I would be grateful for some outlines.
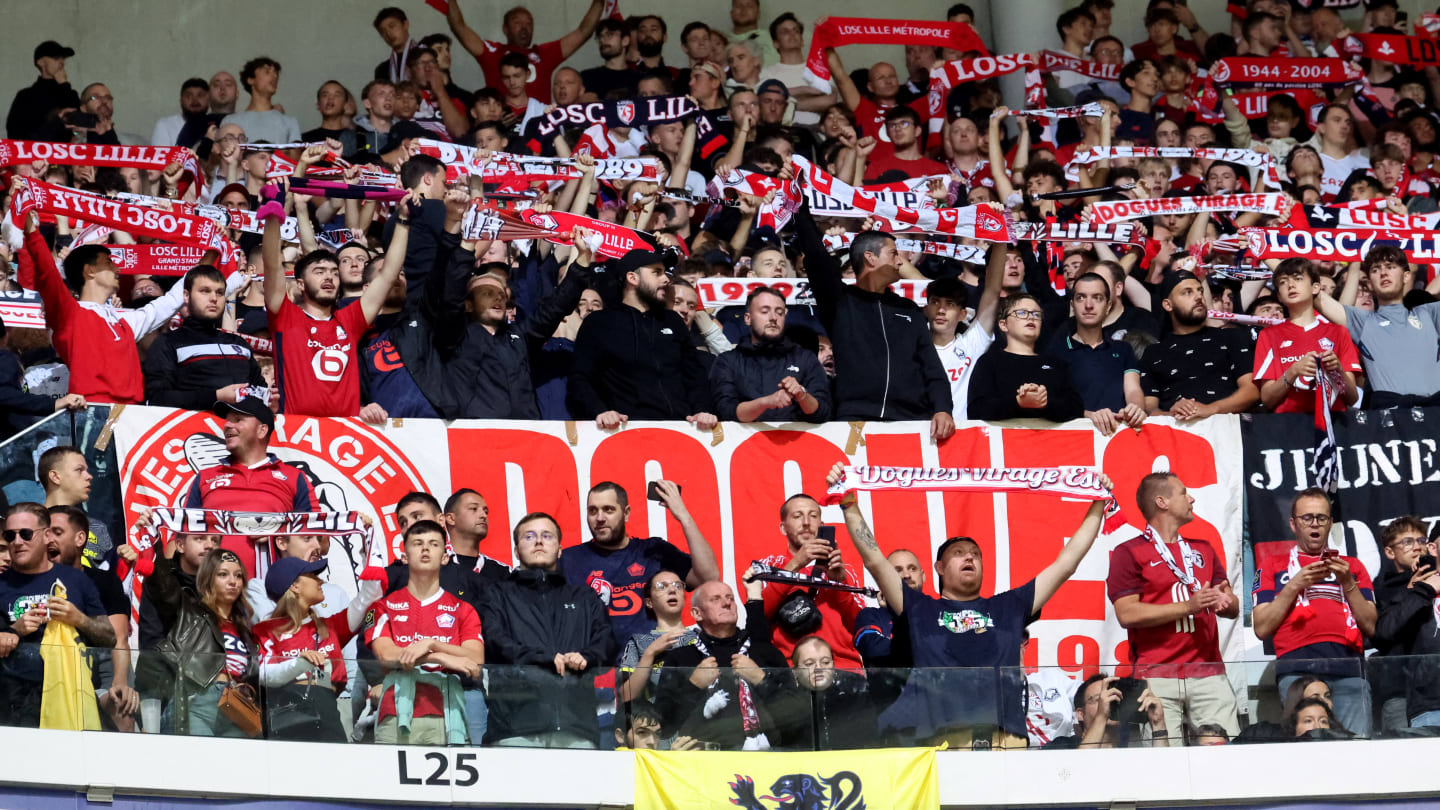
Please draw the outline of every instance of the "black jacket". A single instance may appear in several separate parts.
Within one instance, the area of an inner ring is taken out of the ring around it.
[[[976,361],[968,394],[969,399],[968,418],[982,420],[1002,420],[1016,418],[1039,418],[1058,422],[1083,417],[1084,406],[1080,396],[1071,383],[1067,370],[1061,362],[1048,355],[1020,355],[993,347]],[[1036,383],[1046,387],[1047,403],[1044,408],[1025,408],[1018,405],[1016,392],[1023,383]]]
[[[771,713],[780,729],[779,740],[771,740],[775,747],[790,750],[831,750],[853,748],[879,747],[876,708],[871,699],[865,675],[836,669],[833,673],[834,681],[828,689],[817,691],[790,682],[770,704]]]
[[[771,702],[777,699],[793,680],[786,659],[766,638],[752,637],[748,630],[740,630],[729,638],[715,638],[700,632],[699,638],[721,669],[719,679],[707,689],[697,688],[690,680],[693,670],[708,656],[699,645],[686,645],[670,651],[667,655],[656,692],[656,704],[661,716],[663,736],[686,735],[703,742],[717,744],[728,750],[740,750],[746,738],[738,696],[737,676],[729,669],[733,656],[738,653],[746,640],[751,640],[747,656],[766,672],[765,679],[751,688],[760,723],[760,731],[766,734],[772,745],[778,744],[780,727],[771,712]],[[703,708],[714,689],[729,693],[728,703],[710,718],[705,718]]]
[[[0,349],[0,439],[7,438],[33,424],[40,417],[47,416],[54,412],[56,400],[52,397],[30,393],[24,389],[24,371],[17,356],[9,349]]]
[[[796,402],[787,407],[767,409],[754,421],[775,422],[804,421],[825,422],[831,413],[829,381],[815,353],[803,349],[787,339],[755,343],[752,336],[747,336],[730,351],[716,357],[710,371],[710,382],[717,415],[721,420],[736,421],[738,404],[774,393],[784,377],[794,377],[820,404],[814,414],[805,415]]]
[[[266,383],[248,344],[241,336],[219,330],[218,323],[190,316],[185,318],[176,330],[160,333],[145,355],[142,367],[144,376],[147,404],[197,410],[208,410],[215,404],[217,390],[236,383],[264,387]]]
[[[1366,641],[1378,651],[1367,660],[1367,673],[1378,704],[1388,699],[1406,696],[1405,673],[1405,661],[1401,659],[1387,660],[1387,657],[1404,656],[1403,646],[1392,639],[1372,637]],[[1413,572],[1406,570],[1397,570],[1391,560],[1382,561],[1382,570],[1373,580],[1375,601],[1378,613],[1386,611],[1388,604],[1404,597],[1408,589],[1408,584]]]
[[[1377,598],[1378,618],[1373,641],[1378,648],[1392,656],[1425,656],[1391,661],[1372,661],[1369,666],[1372,672],[1403,663],[1407,715],[1410,719],[1429,711],[1440,710],[1440,658],[1435,657],[1440,651],[1440,625],[1435,620],[1434,606],[1437,594],[1427,583],[1418,582],[1412,587],[1404,588],[1387,602],[1380,603]],[[1407,583],[1412,572],[1395,572],[1405,577]]]
[[[606,411],[615,410],[633,419],[681,419],[700,412],[711,412],[710,389],[699,355],[691,343],[690,333],[680,315],[668,309],[640,311],[623,303],[587,315],[576,336],[574,364],[567,388],[571,415],[586,420]]]
[[[407,303],[413,312],[418,309],[425,287],[424,281],[444,251],[441,243],[445,235],[446,212],[443,200],[423,199],[421,205],[421,215],[410,222],[404,265],[407,282]],[[388,248],[393,235],[396,219],[392,217],[386,221],[383,233],[383,244]]]
[[[518,323],[503,325],[493,334],[469,318],[464,308],[474,256],[460,245],[459,235],[441,233],[436,243],[435,266],[428,275],[419,305],[407,304],[410,317],[402,317],[389,334],[409,373],[443,419],[475,418],[539,419],[539,413],[530,372],[529,353],[540,349],[566,315],[573,311],[590,279],[590,267],[573,266],[556,289]]]
[[[225,668],[227,652],[217,617],[203,603],[196,593],[185,588],[176,575],[178,568],[172,560],[156,555],[153,572],[145,581],[145,592],[152,601],[166,630],[165,637],[154,650],[179,676],[179,687],[192,692],[200,691],[212,684]],[[236,631],[250,652],[245,680],[253,682],[257,673],[254,643],[250,628],[240,621],[235,621]]]
[[[58,83],[52,79],[38,78],[33,84],[21,90],[16,94],[8,114],[6,124],[8,137],[12,139],[31,140],[68,141],[70,132],[53,114],[64,108],[80,108],[80,101],[77,91],[68,83]]]
[[[950,383],[932,342],[926,317],[917,305],[890,291],[874,293],[843,283],[841,266],[827,250],[807,206],[794,216],[819,317],[835,347],[836,378],[834,419],[897,420],[924,420],[953,410]]]
[[[481,596],[481,616],[489,681],[487,691],[489,716],[485,739],[487,744],[510,737],[562,731],[599,742],[594,675],[615,659],[617,654],[606,608],[592,589],[581,585],[569,585],[561,573],[517,568],[506,581],[491,584]],[[590,665],[581,673],[555,674],[554,660],[557,653],[578,652]]]

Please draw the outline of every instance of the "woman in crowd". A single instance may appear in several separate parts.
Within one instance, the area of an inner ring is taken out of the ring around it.
[[[242,737],[247,735],[220,706],[227,690],[254,691],[255,675],[251,610],[244,593],[246,582],[245,569],[236,553],[218,548],[205,556],[197,572],[195,593],[183,588],[176,576],[174,559],[157,555],[152,574],[146,580],[145,595],[154,603],[167,634],[156,650],[176,671],[174,728],[189,735]]]
[[[346,610],[322,619],[314,610],[324,599],[320,574],[328,565],[323,559],[312,562],[297,558],[285,558],[276,562],[265,575],[266,592],[276,603],[272,617],[254,627],[255,644],[259,652],[259,680],[265,690],[266,726],[269,738],[321,742],[345,742],[345,734],[337,706],[337,694],[344,689],[348,675],[342,649],[359,632],[369,606],[383,594],[379,582],[361,580],[358,593]]]

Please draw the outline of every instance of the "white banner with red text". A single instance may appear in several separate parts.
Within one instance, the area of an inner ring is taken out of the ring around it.
[[[634,423],[613,434],[586,422],[404,420],[402,426],[373,427],[354,420],[280,415],[270,450],[302,469],[318,495],[318,509],[375,515],[377,532],[393,554],[400,540],[394,505],[410,490],[428,490],[443,502],[455,488],[472,487],[488,499],[490,532],[479,551],[507,563],[514,561],[510,532],[518,517],[535,510],[557,517],[565,547],[587,540],[583,496],[594,483],[613,480],[630,492],[630,535],[659,536],[685,549],[684,533],[659,505],[642,497],[649,481],[664,478],[680,483],[687,506],[719,557],[727,583],[754,561],[784,550],[775,512],[787,496],[800,492],[823,495],[826,473],[835,462],[901,467],[1097,466],[1114,480],[1116,500],[1128,520],[1139,520],[1134,494],[1141,478],[1155,469],[1175,470],[1195,498],[1195,520],[1184,529],[1186,537],[1206,539],[1221,550],[1234,589],[1242,593],[1242,456],[1238,417],[1213,417],[1184,426],[1162,417],[1104,438],[1084,419],[1056,426],[1038,422],[960,423],[954,436],[936,445],[928,423],[832,423],[805,426],[724,423],[712,434],[683,423]],[[1085,513],[1090,501],[1029,492],[937,492],[879,491],[860,493],[860,503],[885,553],[906,547],[928,561],[945,538],[962,534],[976,538],[984,553],[984,593],[1019,587],[1052,562]],[[127,524],[143,508],[181,503],[198,471],[223,460],[222,422],[210,414],[130,405],[113,418]],[[1128,644],[1104,592],[1110,550],[1144,528],[1134,524],[1101,538],[1033,627],[1026,663],[1072,668],[1129,660]],[[331,545],[331,580],[352,591],[365,562]],[[1241,659],[1243,628],[1222,619],[1222,655],[1231,661]],[[826,507],[822,519],[835,527],[844,556],[856,561],[839,507]],[[642,599],[633,589],[616,588],[611,610],[640,612]]]

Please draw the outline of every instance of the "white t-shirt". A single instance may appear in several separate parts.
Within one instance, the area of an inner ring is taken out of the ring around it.
[[[1369,158],[1357,150],[1342,158],[1333,158],[1321,152],[1320,156],[1324,170],[1322,180],[1321,191],[1324,196],[1328,197],[1338,194],[1341,190],[1345,180],[1357,169],[1370,169],[1370,163]]]
[[[965,420],[968,407],[968,389],[975,361],[993,344],[994,336],[973,323],[950,344],[935,347],[944,367],[951,386],[953,403],[952,416],[957,421]]]

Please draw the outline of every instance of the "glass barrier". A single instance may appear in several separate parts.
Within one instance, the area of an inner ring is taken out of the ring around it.
[[[618,747],[682,750],[821,750],[944,744],[955,750],[1074,749],[1171,746],[1440,735],[1440,656],[1262,661],[1133,672],[1129,667],[1090,672],[1051,668],[872,669],[655,667],[647,674],[606,667],[532,666],[484,666],[474,677],[435,668],[455,661],[424,662],[414,669],[388,668],[373,658],[331,659],[314,652],[263,663],[245,654],[182,654],[170,645],[132,652],[68,645],[24,644],[0,652],[0,725],[342,743],[613,749]],[[116,664],[129,674],[117,685]]]

